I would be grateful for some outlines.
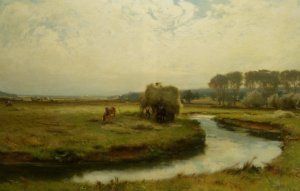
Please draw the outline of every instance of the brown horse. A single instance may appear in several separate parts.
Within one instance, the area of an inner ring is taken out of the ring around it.
[[[105,111],[102,118],[104,122],[105,121],[106,121],[111,118],[114,118],[116,114],[116,108],[114,107],[107,107],[106,106]]]

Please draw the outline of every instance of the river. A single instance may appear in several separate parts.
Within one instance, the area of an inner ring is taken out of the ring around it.
[[[213,116],[203,115],[191,115],[190,118],[199,122],[206,133],[206,147],[204,151],[200,151],[193,155],[182,159],[146,164],[132,164],[124,166],[106,167],[100,166],[96,164],[87,168],[80,165],[63,165],[65,164],[51,166],[42,164],[29,164],[11,165],[0,165],[0,181],[17,181],[20,177],[32,180],[67,180],[79,183],[89,183],[93,184],[99,182],[106,183],[113,179],[117,178],[121,181],[152,180],[158,180],[171,178],[180,174],[187,175],[196,174],[211,173],[228,168],[241,168],[247,162],[252,161],[252,164],[258,167],[263,167],[281,154],[282,142],[278,141],[254,136],[250,134],[245,130],[237,127],[238,131],[231,129],[237,129],[232,126],[226,128],[213,120]]]
[[[234,131],[223,128],[211,118],[214,116],[200,115],[192,115],[191,118],[200,122],[201,126],[206,132],[206,145],[205,152],[200,152],[192,157],[182,160],[176,160],[166,163],[157,164],[153,166],[137,167],[132,166],[128,168],[116,169],[95,170],[90,170],[78,175],[74,175],[71,179],[71,181],[82,183],[95,183],[98,181],[106,183],[115,178],[117,178],[121,181],[152,180],[167,179],[175,176],[179,174],[188,175],[194,174],[211,173],[229,168],[241,168],[246,163],[252,161],[252,164],[258,167],[263,167],[281,154],[282,142],[253,136],[249,134],[246,130]]]

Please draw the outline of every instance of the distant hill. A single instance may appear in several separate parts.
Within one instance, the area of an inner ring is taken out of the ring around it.
[[[8,93],[0,91],[0,97],[17,97],[17,95],[15,94]]]

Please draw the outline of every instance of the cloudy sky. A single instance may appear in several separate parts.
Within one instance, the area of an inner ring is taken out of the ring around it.
[[[146,84],[157,81],[175,85],[182,89],[206,87],[210,78],[217,73],[224,73],[237,70],[244,71],[262,69],[280,70],[289,69],[300,69],[300,0],[140,0],[0,0],[0,90],[20,94],[82,95],[109,95],[144,90]]]

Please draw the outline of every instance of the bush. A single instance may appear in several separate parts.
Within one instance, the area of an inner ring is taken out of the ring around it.
[[[294,109],[300,106],[300,94],[286,94],[281,97],[275,94],[275,95],[270,96],[268,99],[268,106],[276,108],[287,109]]]
[[[266,102],[261,93],[257,91],[253,91],[249,93],[248,93],[244,98],[242,102],[246,107],[261,107],[266,104]]]
[[[279,108],[279,99],[280,99],[278,95],[276,94],[272,95],[271,96],[267,98],[267,102],[269,107],[278,108]]]
[[[278,104],[280,108],[285,109],[292,109],[296,108],[296,103],[294,99],[295,94],[287,94],[283,95],[281,98],[280,96],[279,102]]]
[[[300,94],[298,93],[299,94],[294,94],[293,98],[295,105],[296,108],[299,108],[300,106]]]

